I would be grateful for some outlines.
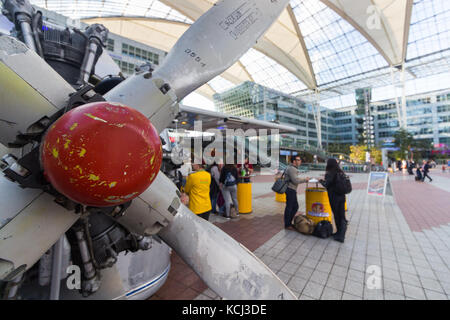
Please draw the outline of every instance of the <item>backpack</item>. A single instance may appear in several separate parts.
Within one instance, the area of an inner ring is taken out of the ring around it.
[[[336,176],[336,189],[337,193],[342,195],[349,194],[352,190],[352,185],[349,176],[342,172],[338,172]]]
[[[322,220],[316,225],[312,234],[317,237],[325,239],[326,238],[330,237],[332,234],[333,229],[331,224],[330,222],[326,220]]]
[[[298,215],[294,217],[293,225],[295,229],[299,232],[303,234],[308,235],[312,234],[314,230],[314,222],[309,218],[304,215]]]
[[[225,186],[227,186],[227,187],[236,185],[236,180],[234,176],[233,176],[231,172],[228,172],[225,179]]]

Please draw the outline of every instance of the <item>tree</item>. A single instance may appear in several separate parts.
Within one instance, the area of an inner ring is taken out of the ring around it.
[[[350,144],[333,143],[329,143],[326,149],[329,153],[339,153],[349,155],[350,153]]]
[[[393,154],[396,159],[403,159],[410,158],[412,155],[416,161],[421,158],[428,157],[430,153],[433,148],[432,141],[425,139],[417,140],[419,139],[414,139],[413,135],[404,128],[400,128],[394,135],[395,141],[395,145],[400,149]]]
[[[413,135],[405,129],[404,128],[400,128],[393,136],[395,140],[395,144],[399,149],[398,151],[394,152],[394,155],[396,159],[405,159],[407,154],[411,151],[411,147],[413,147],[414,141]]]
[[[353,145],[355,146],[350,146],[350,160],[355,163],[364,163],[366,159],[366,153],[367,147],[364,145]]]
[[[370,154],[372,159],[374,159],[375,163],[377,164],[381,164],[382,160],[382,154],[381,149],[377,148],[371,148]]]
[[[350,158],[352,162],[359,163],[364,163],[366,162],[366,158],[367,146],[363,144],[359,144],[361,145],[350,146],[351,153],[350,154]],[[370,149],[370,155],[371,159],[374,159],[375,163],[380,164],[382,160],[382,154],[381,149],[374,147]]]

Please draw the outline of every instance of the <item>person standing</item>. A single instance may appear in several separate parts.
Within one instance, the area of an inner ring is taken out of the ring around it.
[[[225,218],[229,219],[232,217],[231,212],[231,203],[233,203],[236,212],[236,216],[239,216],[239,211],[237,197],[237,189],[238,173],[236,167],[232,164],[226,164],[221,171],[219,182],[220,182],[220,187],[225,203]]]
[[[194,213],[203,219],[208,220],[212,208],[211,203],[210,197],[210,193],[211,175],[203,169],[202,165],[198,164],[193,164],[192,168],[194,172],[190,174],[187,178],[186,184],[184,188],[185,192],[189,197],[189,209]]]
[[[287,228],[292,227],[292,221],[299,208],[297,197],[297,189],[299,184],[308,182],[310,180],[308,176],[302,179],[298,177],[299,173],[298,167],[301,165],[302,161],[299,156],[295,156],[291,158],[291,164],[287,167],[286,172],[286,178],[288,181],[288,186],[286,190],[286,205],[284,213],[284,227]]]
[[[423,175],[422,174],[421,169],[419,164],[417,164],[416,167],[416,175],[415,180],[421,182],[422,182]]]
[[[432,179],[428,174],[430,167],[431,169],[430,160],[426,161],[424,159],[423,164],[424,162],[423,171],[423,176],[422,181],[424,181],[426,176],[430,181],[431,183]]]
[[[220,190],[219,187],[220,181],[219,183],[220,175],[218,165],[214,162],[211,166],[209,172],[210,170],[211,177],[210,198],[211,198],[212,212],[213,214],[217,214],[217,210],[216,209],[217,205],[217,201]]]
[[[243,165],[241,164],[237,164],[238,173],[241,173],[242,169],[242,167],[245,171],[245,176],[248,176],[252,174],[253,172],[253,165],[249,162],[249,158],[247,157],[246,157]],[[250,182],[250,178],[246,178],[245,177],[244,182]]]
[[[334,217],[336,225],[337,231],[334,235],[334,240],[344,243],[345,235],[347,227],[347,221],[345,215],[345,194],[340,194],[337,190],[337,174],[343,174],[342,170],[337,163],[336,159],[330,158],[332,159],[328,159],[326,168],[325,179],[318,180],[327,190],[330,204]]]
[[[413,169],[415,166],[413,159],[412,161],[411,159],[408,163],[408,171],[409,175],[414,175],[413,170]]]

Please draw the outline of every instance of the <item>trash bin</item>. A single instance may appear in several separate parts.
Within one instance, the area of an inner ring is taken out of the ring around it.
[[[311,180],[310,183],[316,183],[315,187],[309,187],[307,182],[305,194],[306,216],[312,220],[316,224],[322,220],[326,220],[333,224],[333,216],[331,208],[329,201],[328,194],[326,189],[318,186],[318,180]]]
[[[251,182],[245,182],[245,180],[249,181],[248,177],[239,177],[239,181],[237,187],[237,197],[239,208],[239,212],[240,214],[244,214],[251,213],[252,211],[252,186]]]
[[[286,195],[284,192],[283,194],[275,193],[275,201],[280,202],[281,202],[285,203],[286,201]]]

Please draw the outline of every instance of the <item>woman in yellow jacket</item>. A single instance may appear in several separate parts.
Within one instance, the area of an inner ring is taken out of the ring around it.
[[[203,169],[201,165],[197,164],[193,164],[192,167],[194,172],[190,174],[187,178],[186,184],[183,190],[189,195],[189,209],[200,217],[208,221],[212,207],[211,205],[210,194],[211,175]]]

